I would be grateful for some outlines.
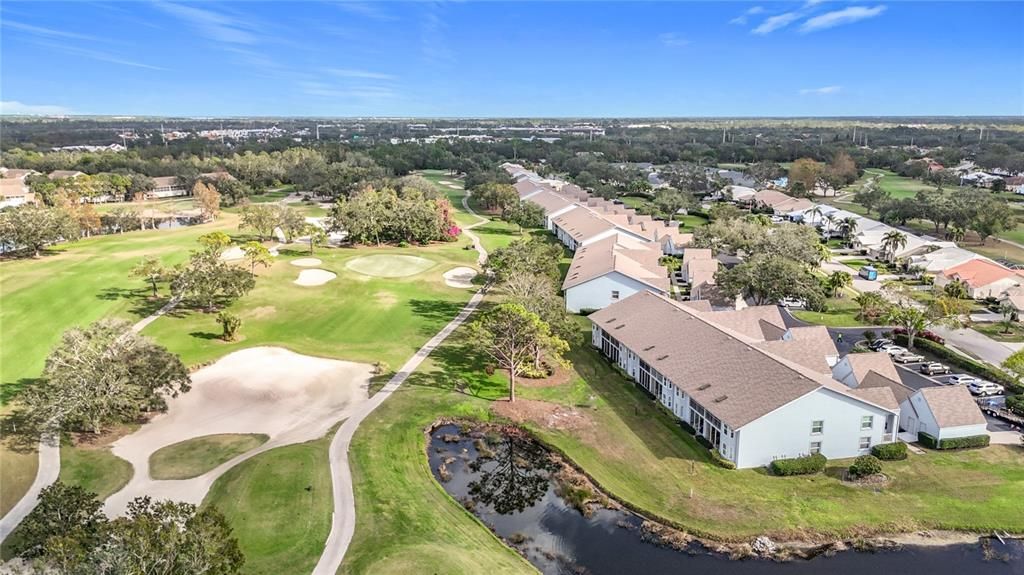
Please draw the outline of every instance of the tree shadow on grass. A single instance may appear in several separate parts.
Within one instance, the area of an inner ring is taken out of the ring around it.
[[[412,310],[415,315],[422,317],[438,324],[444,324],[454,319],[464,306],[464,302],[458,302],[438,300],[428,300],[412,299],[409,303]],[[430,334],[436,333],[437,330],[435,326],[430,326]]]
[[[195,331],[188,334],[192,337],[202,339],[210,341],[214,340],[218,340],[222,338],[221,334],[206,332]]]
[[[38,382],[39,378],[22,378],[14,382],[5,382],[0,388],[0,404],[7,405],[19,395],[24,390]]]
[[[107,288],[97,294],[96,298],[105,301],[130,300],[132,305],[127,312],[140,319],[147,317],[155,313],[168,303],[168,298],[162,296],[155,298],[151,297],[151,290],[147,288]],[[186,313],[181,305],[164,314],[171,317],[183,317]]]
[[[405,383],[411,387],[423,387],[456,392],[483,399],[491,400],[506,397],[508,390],[506,381],[495,381],[495,376],[488,375],[486,370],[491,360],[466,343],[447,343],[434,350],[430,357],[439,368],[428,371],[418,371],[410,375]]]

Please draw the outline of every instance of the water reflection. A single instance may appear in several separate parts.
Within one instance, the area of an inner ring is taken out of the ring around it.
[[[434,431],[429,451],[430,466],[443,487],[546,575],[615,575],[623,573],[709,575],[809,575],[813,574],[862,575],[870,569],[910,575],[1024,575],[1024,546],[1021,541],[1010,541],[1006,546],[993,541],[988,561],[978,544],[937,547],[907,547],[900,551],[869,553],[848,551],[833,556],[782,563],[764,560],[733,561],[698,544],[685,545],[679,550],[650,542],[655,539],[644,527],[644,519],[625,511],[600,508],[585,516],[557,495],[553,479],[558,466],[545,449],[524,434],[462,433],[456,425],[445,425]]]

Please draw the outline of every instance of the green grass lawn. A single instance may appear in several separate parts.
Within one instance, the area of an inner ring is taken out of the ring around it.
[[[886,170],[870,168],[865,170],[865,176],[873,176],[878,175],[882,176],[879,182],[880,188],[888,193],[894,199],[899,199],[913,197],[920,191],[928,191],[937,189],[934,185],[928,184],[916,179],[901,176],[893,172]]]
[[[103,500],[126,485],[133,475],[133,469],[131,464],[113,454],[108,446],[77,448],[67,445],[61,445],[61,467],[59,479],[65,483],[79,486],[98,495],[98,499]]]
[[[276,448],[257,455],[233,468],[216,480],[204,501],[203,506],[214,506],[226,516],[246,558],[241,574],[311,573],[323,549],[329,531],[332,509],[331,483],[327,458],[332,431],[323,438],[306,443]]]
[[[807,323],[832,327],[857,327],[870,325],[857,319],[856,316],[859,311],[859,307],[852,299],[855,293],[848,293],[842,298],[830,298],[826,299],[827,310],[823,312],[818,312],[806,310],[793,310],[793,316]]]
[[[709,218],[703,214],[690,214],[678,216],[676,218],[680,223],[680,229],[687,232],[691,232],[695,228],[701,227],[707,225],[709,222]]]
[[[0,487],[0,516],[5,515],[20,499],[34,481],[38,468],[38,454],[34,449],[30,450],[14,449],[7,440],[0,444]]]
[[[1017,343],[1024,342],[1024,327],[1017,323],[1011,324],[1009,333],[1004,333],[1005,327],[1002,323],[974,323],[970,326],[975,330],[994,340],[999,341]]]
[[[260,446],[268,440],[268,436],[261,434],[218,434],[194,438],[161,448],[152,454],[149,459],[149,473],[154,479],[163,480],[189,479],[204,474],[236,456],[247,452]]]

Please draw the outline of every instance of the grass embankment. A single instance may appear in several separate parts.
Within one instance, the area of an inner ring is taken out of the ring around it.
[[[65,483],[79,486],[98,495],[98,499],[103,500],[126,485],[133,475],[132,465],[127,461],[118,457],[111,452],[109,446],[83,447],[73,447],[69,445],[61,445],[61,467],[59,479]]]
[[[194,438],[161,448],[151,455],[149,461],[149,471],[152,478],[160,480],[173,480],[193,478],[203,474],[230,460],[235,457],[258,447],[268,440],[268,436],[261,434],[218,434]]]
[[[257,455],[233,468],[216,480],[202,505],[215,505],[227,518],[246,558],[241,574],[310,573],[314,567],[329,533],[332,509],[331,482],[328,463],[328,448],[333,432],[320,439],[305,443],[276,448]]]
[[[830,297],[825,300],[827,308],[825,312],[819,312],[807,310],[792,310],[792,315],[803,322],[831,327],[851,327],[870,326],[871,324],[866,323],[857,318],[861,307],[852,299],[859,294],[851,288],[843,288],[841,297]],[[841,262],[847,264],[849,262]]]

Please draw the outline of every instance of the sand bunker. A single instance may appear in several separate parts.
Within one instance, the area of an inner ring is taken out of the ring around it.
[[[327,283],[337,277],[335,273],[326,270],[318,269],[303,269],[294,283],[301,286],[319,286]]]
[[[434,261],[416,256],[404,255],[381,255],[357,257],[346,262],[346,268],[352,271],[369,276],[390,278],[412,276],[423,272],[436,265]]]
[[[460,185],[456,185],[452,184],[453,185],[448,185],[449,188],[457,190],[461,190],[464,188]]]
[[[232,246],[221,253],[220,257],[222,260],[229,261],[239,260],[244,258],[245,254],[241,247],[237,246]]]
[[[458,288],[470,288],[474,287],[472,281],[478,273],[475,269],[467,267],[457,267],[443,274],[447,286]]]
[[[321,265],[322,261],[317,258],[308,257],[292,260],[290,263],[295,266],[302,267],[315,267]]]
[[[135,473],[128,485],[105,501],[105,512],[111,517],[123,514],[129,501],[138,496],[149,495],[156,499],[169,499],[199,504],[216,478],[245,459],[272,448],[320,438],[336,423],[352,414],[368,397],[368,384],[373,371],[370,365],[306,356],[276,347],[256,347],[235,352],[192,375],[192,391],[168,400],[168,411],[112,445],[114,454],[132,463]],[[261,446],[237,457],[198,477],[192,479],[158,481],[150,478],[148,464],[150,455],[159,449],[191,438],[224,433],[263,433],[271,438]]]

